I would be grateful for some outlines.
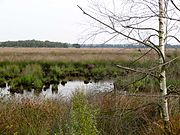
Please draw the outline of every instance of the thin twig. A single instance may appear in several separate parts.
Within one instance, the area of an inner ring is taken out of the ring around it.
[[[129,36],[123,33],[112,27],[104,22],[93,16],[87,13],[78,5],[77,4],[78,7],[83,13],[84,14],[88,16],[94,20],[105,26],[110,29],[119,34],[127,38],[137,42],[141,44],[143,44],[155,50],[157,53],[163,60],[165,63],[165,60],[164,56],[158,47],[153,45],[148,44],[135,38]]]
[[[131,61],[130,65],[133,64],[145,56],[151,51],[152,51],[152,48],[146,52],[141,56],[132,62]]]
[[[152,76],[153,77],[159,80],[159,77],[154,74],[152,74],[152,73],[148,71],[148,72],[135,69],[123,66],[119,65],[116,65],[116,66],[125,70],[129,70],[130,71],[139,73]]]
[[[120,25],[125,28],[130,28],[140,30],[152,30],[158,32],[159,32],[159,31],[153,28],[143,28],[130,26],[128,25],[129,26]]]
[[[166,65],[171,63],[177,59],[180,58],[180,56],[177,57],[167,62],[157,66],[150,69],[148,70],[151,71],[155,69]]]
[[[140,81],[147,77],[149,75],[146,75],[136,80],[131,82],[126,85],[122,86],[122,90],[125,90],[127,87]]]
[[[173,0],[170,0],[173,5],[176,9],[180,11],[180,7],[179,9],[178,7],[174,2]]]
[[[169,37],[173,38],[178,42],[180,43],[180,41],[177,37],[170,35],[169,35],[165,38],[167,39]]]
[[[158,95],[157,93],[157,95],[153,94],[155,95],[149,94],[137,94],[131,93],[133,94],[129,93],[125,93],[119,92],[120,93],[116,93],[116,94],[124,96],[128,96],[139,97],[158,97],[156,98],[162,97],[162,95]],[[167,98],[171,98],[174,97],[175,98],[179,98],[180,96],[180,95],[176,94],[171,94],[173,95],[166,95],[163,97]]]

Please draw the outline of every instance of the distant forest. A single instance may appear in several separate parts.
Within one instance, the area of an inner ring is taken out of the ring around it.
[[[148,47],[144,45],[134,44],[92,44],[94,45],[90,44],[84,44],[86,45],[81,45],[81,48],[146,48]],[[180,48],[180,45],[172,45],[168,44],[167,43],[166,48]]]
[[[126,44],[74,44],[58,42],[45,41],[31,40],[25,40],[23,41],[12,41],[0,42],[0,47],[16,47],[14,48],[23,47],[27,47],[38,48],[42,47],[47,48],[146,48],[146,46],[142,45]],[[169,48],[180,48],[180,45],[173,45],[167,44],[166,47]]]
[[[39,48],[37,47],[52,48],[67,48],[72,46],[71,44],[67,43],[56,42],[46,41],[30,40],[26,40],[24,41],[12,41],[0,42],[0,47],[31,47],[35,48],[33,47],[37,48],[35,47]]]

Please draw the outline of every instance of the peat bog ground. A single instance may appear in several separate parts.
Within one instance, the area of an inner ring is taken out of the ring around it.
[[[72,96],[70,100],[62,98],[58,100],[42,100],[37,97],[32,99],[31,98],[23,99],[17,101],[13,98],[7,101],[2,98],[0,101],[0,134],[5,135],[23,135],[27,134],[32,135],[81,135],[96,135],[100,134],[105,135],[148,135],[167,134],[163,128],[163,123],[161,113],[160,101],[158,97],[149,97],[150,94],[158,93],[158,89],[157,80],[149,76],[144,77],[143,75],[121,69],[116,66],[117,65],[129,66],[136,69],[143,71],[158,65],[158,59],[156,56],[155,52],[151,52],[138,61],[133,62],[144,54],[149,49],[96,49],[80,49],[70,48],[66,49],[48,48],[0,48],[0,86],[4,87],[7,83],[11,86],[10,90],[12,94],[16,92],[22,93],[24,89],[29,90],[33,89],[37,92],[41,91],[43,86],[53,85],[55,89],[58,84],[63,82],[65,83],[70,80],[82,80],[87,83],[90,81],[113,80],[115,88],[115,90],[111,92],[84,93],[82,89],[78,89]],[[178,93],[180,90],[180,60],[178,59],[168,64],[167,71],[167,80],[169,91]],[[169,99],[169,105],[171,120],[171,127],[170,132],[172,135],[176,135],[180,134],[180,100],[177,96]],[[170,60],[179,55],[179,50],[175,49],[169,49],[167,55],[167,60]],[[130,94],[144,94],[144,96],[139,97],[122,95],[121,91],[127,92]]]

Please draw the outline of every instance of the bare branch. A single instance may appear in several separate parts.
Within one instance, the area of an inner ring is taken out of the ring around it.
[[[177,59],[180,58],[180,56],[177,57],[165,63],[159,65],[148,70],[151,71],[157,68],[167,65],[171,63]]]
[[[150,18],[157,17],[157,15],[149,15],[145,16],[131,16],[133,17],[129,16],[125,16],[123,17],[127,19],[120,19],[114,18],[112,15],[112,19],[113,18],[118,22],[124,22],[129,21],[133,19],[145,19]],[[117,17],[117,16],[116,15],[116,17]]]
[[[163,17],[163,18],[174,21],[180,21],[180,19],[178,19],[170,17]]]
[[[180,11],[180,7],[179,9],[176,4],[175,4],[173,0],[170,0],[173,5],[176,9]]]
[[[115,28],[114,23],[110,16],[108,16],[112,26],[112,28],[116,29]]]
[[[177,37],[170,35],[169,34],[166,38],[166,39],[170,37],[173,38],[180,43],[180,41]]]
[[[123,66],[119,65],[116,65],[117,67],[122,69],[134,72],[143,74],[152,76],[153,77],[157,79],[159,79],[159,77],[152,73],[148,71],[147,72],[145,71],[135,69]]]
[[[117,34],[113,36],[107,40],[103,43],[101,44],[105,44],[113,39],[120,34]]]
[[[137,39],[129,36],[121,32],[116,29],[115,29],[109,25],[102,21],[87,13],[78,5],[77,5],[79,8],[83,13],[84,14],[88,16],[94,20],[105,26],[110,29],[119,34],[127,38],[137,42],[141,44],[143,44],[155,50],[158,54],[163,60],[165,63],[165,59],[162,53],[158,47],[156,46],[145,43],[144,42]]]
[[[132,82],[131,82],[124,86],[122,86],[123,91],[124,90],[129,86],[134,84],[146,78],[148,75],[146,75],[142,77]]]
[[[130,96],[137,97],[145,97],[143,98],[150,97],[155,97],[159,98],[162,97],[161,95],[157,95],[149,94],[145,93],[147,94],[135,94],[125,93],[127,94],[122,93],[118,93],[118,95]],[[175,94],[173,95],[168,95],[164,96],[166,98],[179,98],[180,96],[179,94]]]
[[[153,28],[141,28],[129,26],[120,25],[125,28],[130,28],[140,30],[152,30],[158,32],[159,32],[159,31]]]
[[[130,93],[125,93],[120,91],[117,93],[116,94],[129,97],[137,97],[148,98],[146,97],[158,98],[162,97],[162,95],[154,94],[149,94],[145,93],[147,94],[144,94],[140,93],[142,94]],[[165,96],[163,97],[168,98],[180,98],[180,93],[172,94],[170,92],[169,96],[168,94]],[[109,91],[106,95],[112,92],[114,91]]]
[[[145,56],[150,52],[152,51],[152,48],[146,52],[141,56],[129,64],[132,64],[136,62]]]

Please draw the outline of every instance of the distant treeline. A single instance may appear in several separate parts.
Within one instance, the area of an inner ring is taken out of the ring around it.
[[[25,41],[19,40],[21,41],[12,41],[0,42],[0,47],[31,47],[36,48],[40,47],[49,48],[147,48],[147,47],[143,45],[131,44],[74,44],[58,42],[45,41],[31,40],[23,40]],[[180,45],[173,45],[167,44],[166,47],[169,48],[180,48]]]
[[[2,42],[0,43],[0,47],[40,47],[55,48],[67,48],[71,46],[73,46],[68,43],[55,42],[45,41],[30,40],[26,40],[24,41],[10,41]]]
[[[144,45],[134,44],[85,44],[80,46],[82,47],[80,48],[146,48],[148,47]],[[168,44],[167,43],[166,48],[180,48],[180,45],[172,45]]]

